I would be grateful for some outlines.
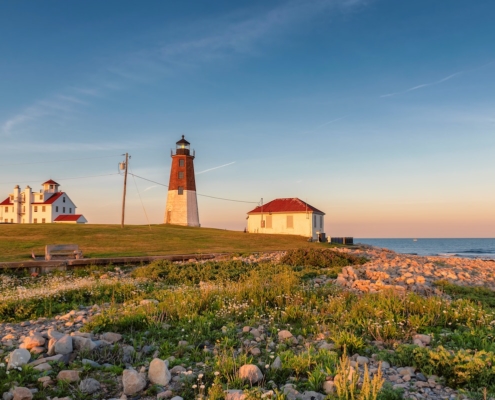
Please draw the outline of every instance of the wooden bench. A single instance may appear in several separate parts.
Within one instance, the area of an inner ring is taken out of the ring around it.
[[[45,245],[45,260],[49,261],[53,259],[54,257],[58,258],[79,259],[83,258],[82,252],[77,244],[67,244],[63,245]]]

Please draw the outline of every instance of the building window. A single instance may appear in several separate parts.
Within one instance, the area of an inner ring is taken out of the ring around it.
[[[33,221],[33,223],[37,223],[37,219],[35,218]]]
[[[15,220],[11,219],[11,223],[15,222],[13,221]]]
[[[287,216],[287,228],[293,228],[293,217],[294,216],[291,215]]]
[[[315,214],[313,217],[313,227],[316,228],[317,221],[316,216]]]
[[[272,227],[272,217],[273,216],[269,215],[266,218],[266,228],[271,229]]]
[[[38,207],[36,206],[34,206],[34,212],[38,212]]]
[[[180,167],[184,167],[185,165],[185,161],[184,159],[180,159],[179,161],[179,165]]]
[[[8,207],[5,207],[5,212],[8,213]]]
[[[46,222],[45,218],[42,218],[42,223],[46,223]]]
[[[180,186],[178,188],[178,195],[183,195],[183,188],[184,187]]]
[[[50,185],[50,189],[53,189],[53,185]]]
[[[56,212],[60,211],[59,210],[59,207],[57,205],[56,207]]]
[[[63,207],[63,213],[65,213],[65,207]]]
[[[320,216],[320,228],[323,228],[323,216]]]
[[[178,179],[183,179],[184,177],[184,173],[183,171],[179,171],[178,174]]]
[[[262,219],[261,222],[261,228],[265,228],[265,223],[266,221]]]
[[[46,206],[42,206],[42,212],[45,212],[46,210]]]
[[[65,203],[66,202],[66,198],[64,196],[63,198],[63,202]]]

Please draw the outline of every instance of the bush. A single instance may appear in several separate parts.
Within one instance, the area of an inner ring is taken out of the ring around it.
[[[297,249],[297,250],[289,250],[281,260],[282,263],[292,266],[309,266],[323,268],[328,268],[343,267],[351,265],[360,265],[366,263],[367,259],[363,257],[358,257],[344,253],[329,249]]]

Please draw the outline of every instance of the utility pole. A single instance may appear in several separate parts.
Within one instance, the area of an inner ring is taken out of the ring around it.
[[[128,153],[125,153],[125,163],[124,168],[125,166],[124,179],[123,197],[122,208],[122,212],[121,227],[123,230],[124,226],[125,210],[126,190],[127,181],[128,165],[128,160],[129,158]]]

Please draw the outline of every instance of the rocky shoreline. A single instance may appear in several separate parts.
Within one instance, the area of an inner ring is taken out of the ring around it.
[[[100,334],[80,331],[86,323],[100,314],[109,304],[80,308],[54,318],[44,318],[18,323],[0,323],[0,360],[5,359],[7,371],[29,365],[40,374],[38,381],[43,387],[55,386],[62,381],[84,394],[104,393],[106,384],[98,377],[113,369],[114,364],[95,361],[89,357],[100,349],[112,349],[120,358],[119,363],[125,365],[125,369],[115,377],[112,392],[121,393],[119,399],[166,399],[180,400],[185,381],[196,381],[199,388],[207,367],[202,363],[177,365],[169,369],[175,358],[160,359],[155,343],[144,343],[136,347],[125,341],[125,337],[119,333],[107,332]],[[314,288],[334,283],[349,290],[368,293],[390,290],[404,292],[413,291],[423,295],[442,294],[433,284],[441,279],[460,285],[495,288],[495,262],[460,258],[423,257],[398,254],[385,249],[371,248],[340,248],[336,251],[368,258],[368,263],[358,267],[345,267],[336,279],[321,275],[311,281]],[[276,354],[279,349],[288,348],[299,354],[311,345],[318,349],[332,351],[334,344],[326,333],[296,337],[288,330],[280,330],[274,335],[261,322],[257,326],[235,325],[235,332],[244,345],[236,350],[237,354],[248,353],[256,362],[242,366],[238,371],[239,379],[252,385],[262,383],[263,398],[277,397],[271,382],[264,382],[263,370],[281,368],[281,359],[277,356],[267,365],[261,353]],[[405,399],[461,399],[467,397],[448,387],[437,376],[425,376],[413,367],[399,367],[378,360],[377,355],[354,354],[351,358],[351,372],[359,375],[362,383],[365,366],[372,377],[380,370],[385,380],[395,389],[403,389]],[[335,393],[334,377],[327,377],[321,393],[312,391],[299,392],[289,378],[286,384],[276,389],[290,400],[323,400],[327,394]],[[2,394],[4,400],[30,400],[39,391],[34,387],[14,386]],[[283,251],[234,258],[248,263],[280,262]],[[429,347],[433,338],[428,335],[414,335],[412,343],[421,347]],[[247,398],[242,390],[230,389],[224,394],[227,400],[239,400]],[[218,351],[217,344],[205,342],[202,351],[214,354]],[[156,387],[157,395],[140,397],[143,390],[152,386]],[[171,344],[179,348],[191,348],[191,344],[184,340]],[[56,375],[51,373],[54,363],[65,365]],[[384,342],[374,341],[372,345],[379,349],[385,349]],[[81,377],[86,368],[92,369],[91,377]],[[112,277],[125,276],[120,270],[115,273],[106,273]],[[158,302],[152,298],[141,301],[141,305]],[[52,397],[51,400],[67,400],[71,397]],[[170,327],[163,324],[163,330]]]

